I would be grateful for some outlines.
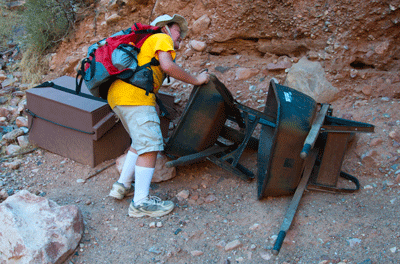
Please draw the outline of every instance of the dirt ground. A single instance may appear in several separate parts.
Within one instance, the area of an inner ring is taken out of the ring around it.
[[[304,0],[304,6],[290,5],[288,0],[283,7],[268,3],[268,8],[274,12],[266,31],[274,31],[285,45],[290,37],[278,34],[301,34],[302,40],[325,34],[317,13],[322,12],[330,24],[325,23],[327,31],[338,33],[337,40],[348,36],[347,48],[354,53],[348,56],[344,53],[331,60],[320,60],[327,73],[327,77],[340,92],[336,100],[332,102],[333,116],[375,125],[375,133],[358,133],[354,142],[350,145],[341,170],[358,177],[362,188],[357,192],[349,194],[306,190],[303,196],[293,222],[278,256],[271,255],[272,248],[292,196],[273,197],[257,200],[257,181],[246,182],[208,161],[177,168],[177,176],[171,180],[151,185],[151,194],[175,201],[176,207],[171,214],[158,219],[146,218],[133,219],[127,216],[130,197],[119,202],[107,196],[111,186],[119,177],[114,165],[86,181],[88,176],[112,162],[108,161],[93,168],[41,149],[20,157],[24,164],[17,170],[2,169],[2,177],[7,180],[7,190],[26,189],[33,193],[55,201],[60,205],[74,204],[82,211],[86,230],[79,246],[66,263],[264,263],[317,264],[340,263],[363,264],[400,263],[399,199],[400,187],[400,146],[394,135],[400,131],[400,100],[398,94],[398,68],[386,69],[387,64],[397,68],[396,59],[373,67],[357,60],[352,69],[349,65],[356,57],[354,48],[360,45],[357,41],[380,30],[365,30],[365,25],[372,27],[374,21],[363,21],[374,16],[361,16],[371,12],[368,5],[358,9],[361,17],[351,29],[341,6],[331,1],[308,8]],[[187,53],[188,41],[186,39],[176,61],[193,73],[206,67],[221,80],[238,100],[252,108],[262,111],[262,103],[257,100],[265,99],[269,81],[273,77],[282,82],[287,74],[283,71],[273,72],[264,71],[266,63],[288,59],[292,62],[310,54],[300,48],[292,50],[295,54],[277,55],[267,53],[261,56],[255,49],[246,49],[254,41],[251,37],[239,39],[244,33],[230,34],[240,24],[239,20],[229,25],[224,36],[213,21],[207,36],[201,39],[195,34],[189,35],[214,45],[212,49],[201,53]],[[106,30],[100,26],[101,14],[98,19],[97,38],[88,34],[93,28],[93,17],[89,17],[78,26],[75,37],[63,43],[56,53],[52,71],[43,80],[50,80],[65,74],[74,76],[73,70],[65,70],[69,54],[84,54],[84,48],[95,39],[108,34],[115,28],[124,28],[135,19],[144,20],[154,6],[147,6],[140,11],[130,8],[131,17]],[[222,3],[222,8],[208,1],[178,1],[181,12],[191,18],[190,25],[203,13],[214,13],[213,20],[233,20],[235,5],[240,5],[243,1],[233,1],[232,5]],[[236,82],[233,67],[250,67],[260,71],[258,75],[246,81]],[[177,105],[183,110],[192,86],[180,84],[174,88],[164,88],[182,100]],[[257,174],[257,152],[247,149],[240,162]],[[236,15],[240,18],[248,16],[253,25],[265,15],[255,10],[255,18],[243,11]],[[301,28],[291,27],[289,16],[304,20]],[[189,192],[188,199],[178,199],[177,194],[184,190]],[[243,31],[251,35],[261,28],[250,29],[251,23]],[[255,96],[249,90],[249,85],[255,85],[260,92]],[[160,13],[163,7],[167,11],[173,7],[155,6],[154,13]],[[289,11],[284,17],[277,17],[286,7]],[[310,34],[310,29],[314,26],[321,29]],[[229,69],[223,73],[217,70],[219,66]],[[233,244],[237,246],[230,250],[224,250]],[[356,72],[357,77],[351,77],[350,72]],[[260,5],[267,1],[253,1]],[[219,32],[216,37],[209,32]],[[307,48],[318,48],[316,44]],[[339,185],[348,184],[340,180]],[[224,7],[227,12],[219,12]],[[385,36],[391,38],[394,34]]]
[[[127,216],[130,197],[119,202],[107,196],[112,184],[119,177],[114,165],[83,183],[81,182],[97,170],[106,166],[111,162],[105,162],[94,169],[41,149],[23,157],[24,164],[19,170],[8,172],[15,181],[13,186],[20,186],[34,193],[56,201],[59,205],[75,204],[82,212],[85,223],[85,232],[79,247],[66,263],[340,263],[399,263],[399,239],[400,233],[398,229],[400,188],[393,167],[398,165],[399,154],[387,134],[392,127],[382,114],[390,115],[390,120],[399,120],[399,100],[383,101],[379,99],[369,99],[365,104],[357,108],[344,106],[351,105],[348,100],[338,100],[333,105],[336,111],[359,117],[357,121],[368,122],[376,126],[374,134],[360,134],[347,153],[342,170],[356,176],[362,185],[361,190],[352,194],[335,194],[317,191],[306,191],[300,203],[297,213],[278,256],[270,253],[292,196],[274,197],[258,200],[256,182],[246,182],[208,161],[177,168],[177,176],[172,180],[152,185],[151,193],[165,199],[173,199],[177,206],[170,215],[158,219],[146,218],[133,219]],[[257,153],[251,149],[243,154],[241,162],[256,173],[257,163]],[[372,148],[380,154],[373,161],[361,160],[361,156]],[[240,247],[226,251],[225,245],[236,240],[240,241]],[[188,199],[178,200],[176,195],[184,189],[190,192]],[[377,147],[368,146],[373,138],[380,138],[383,142]]]

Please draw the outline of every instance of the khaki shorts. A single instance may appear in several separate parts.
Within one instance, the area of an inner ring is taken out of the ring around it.
[[[113,110],[117,115],[121,121],[124,127],[130,136],[132,140],[132,146],[138,153],[138,155],[149,152],[158,151],[164,151],[163,139],[161,130],[160,125],[160,120],[157,114],[155,106],[115,106]]]

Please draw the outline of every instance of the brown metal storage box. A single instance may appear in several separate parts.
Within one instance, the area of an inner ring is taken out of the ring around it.
[[[107,160],[113,159],[124,153],[130,144],[130,137],[116,117],[107,103],[86,98],[50,87],[28,89],[27,93],[27,111],[29,114],[29,125],[30,127],[29,138],[31,142],[42,148],[84,164],[94,167]],[[71,90],[75,92],[75,77],[64,76],[53,80],[53,83]],[[83,82],[81,93],[90,94]]]

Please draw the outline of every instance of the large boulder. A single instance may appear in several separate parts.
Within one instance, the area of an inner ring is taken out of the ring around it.
[[[4,202],[0,204],[0,263],[63,263],[74,251],[81,239],[84,227],[82,215],[77,207],[73,205],[61,206],[52,201],[45,198],[34,195],[25,190],[23,190],[7,198]]]
[[[334,100],[336,95],[340,91],[330,83],[328,81],[325,77],[325,73],[322,67],[319,62],[315,62],[307,60],[306,58],[301,58],[299,62],[295,64],[289,69],[284,85],[291,88],[295,89],[311,97],[319,103],[328,103]]]

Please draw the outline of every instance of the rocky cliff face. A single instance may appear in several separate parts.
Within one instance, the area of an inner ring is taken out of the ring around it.
[[[396,96],[400,90],[398,72],[400,68],[400,48],[398,44],[400,32],[400,1],[366,1],[358,3],[347,0],[308,1],[248,0],[216,1],[202,0],[194,1],[180,0],[176,1],[158,0],[154,1],[122,0],[103,0],[95,3],[83,13],[84,19],[76,27],[76,32],[64,42],[52,58],[51,69],[57,75],[74,75],[76,66],[90,44],[122,29],[129,27],[135,22],[148,23],[159,15],[177,13],[186,17],[189,23],[190,32],[180,50],[180,64],[193,72],[205,67],[215,70],[217,66],[231,69],[240,66],[251,68],[258,73],[255,77],[259,80],[263,78],[268,80],[273,77],[279,80],[285,79],[285,68],[275,67],[272,71],[268,64],[285,62],[295,63],[302,57],[320,62],[324,68],[328,79],[342,91],[354,91],[356,85],[360,92],[365,86],[377,92],[376,96]],[[223,81],[244,88],[242,82],[234,82],[235,76],[229,72],[220,77]],[[194,40],[203,45],[198,49]],[[254,80],[246,80],[254,85],[258,83]]]

